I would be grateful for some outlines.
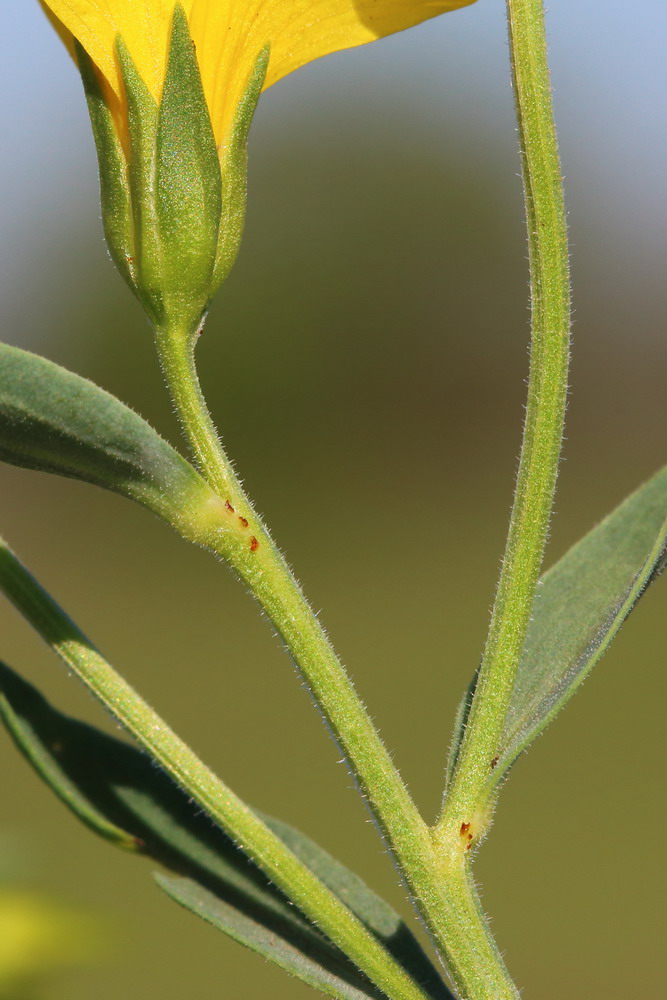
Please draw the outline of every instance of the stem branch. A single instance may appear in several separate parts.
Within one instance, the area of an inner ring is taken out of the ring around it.
[[[569,354],[570,298],[566,222],[560,165],[553,116],[542,0],[506,0],[512,73],[519,129],[528,234],[531,282],[532,334],[529,389],[521,457],[507,542],[486,646],[466,730],[438,828],[442,844],[455,842],[462,822],[469,822],[476,809],[484,808],[484,790],[502,735],[522,649],[525,641],[548,532],[560,455],[565,411]]]
[[[158,348],[174,404],[202,472],[224,501],[216,510],[202,511],[200,534],[191,537],[221,556],[239,573],[278,630],[347,759],[393,853],[408,888],[462,996],[475,1000],[516,1000],[517,995],[484,919],[461,849],[447,859],[440,854],[432,834],[416,808],[352,684],[284,560],[245,495],[220,444],[198,383],[190,341],[180,330],[158,332]]]
[[[166,381],[183,430],[204,476],[225,502],[226,516],[220,522],[203,519],[200,542],[224,558],[243,578],[282,638],[343,754],[389,845],[405,871],[423,862],[424,853],[430,850],[429,832],[351,681],[283,557],[244,492],[223,449],[200,390],[193,354],[193,341],[185,331],[165,329],[157,331],[157,346]],[[236,532],[229,532],[230,523],[235,526]]]

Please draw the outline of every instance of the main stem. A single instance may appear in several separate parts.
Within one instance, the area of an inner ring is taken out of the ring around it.
[[[337,656],[283,559],[243,491],[220,444],[198,384],[191,341],[179,329],[158,331],[157,342],[163,368],[182,425],[203,474],[225,502],[222,520],[203,516],[200,542],[222,556],[243,577],[281,635],[345,755],[391,849],[411,893],[458,989],[468,1000],[514,1000],[518,997],[486,924],[464,858],[467,841],[459,837],[454,851],[443,853],[416,808]]]
[[[485,789],[501,737],[529,621],[551,513],[563,430],[569,350],[569,284],[565,213],[551,101],[542,0],[507,0],[513,79],[519,123],[531,265],[532,339],[530,380],[523,445],[507,545],[481,670],[466,732],[442,817],[432,831],[426,827],[331,645],[283,559],[245,495],[222,448],[199,387],[193,355],[194,332],[166,327],[157,331],[158,352],[179,419],[202,474],[225,502],[230,521],[225,527],[208,524],[201,540],[225,558],[244,578],[282,636],[327,721],[375,815],[462,997],[468,1000],[517,1000],[518,995],[489,932],[471,879],[466,851],[477,824]]]
[[[167,327],[155,332],[161,364],[180,423],[203,476],[225,502],[226,515],[223,523],[204,524],[200,541],[225,559],[246,582],[282,638],[328,724],[392,851],[406,870],[422,864],[424,854],[430,850],[429,832],[315,613],[311,609],[291,571],[242,488],[221,445],[199,385],[194,358],[194,339],[187,330]]]
[[[498,753],[520,657],[527,633],[550,521],[561,447],[565,411],[569,355],[570,299],[566,221],[561,173],[553,115],[542,0],[506,0],[512,73],[519,129],[528,234],[531,282],[532,336],[529,389],[522,450],[508,537],[486,646],[463,742],[438,828],[441,844],[452,844],[458,836],[462,823],[473,822],[474,813],[484,807],[485,788]]]

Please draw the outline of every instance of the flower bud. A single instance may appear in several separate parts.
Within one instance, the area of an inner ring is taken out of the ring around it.
[[[180,6],[175,7],[164,84],[159,102],[151,96],[120,36],[115,41],[126,101],[119,102],[81,47],[77,51],[98,153],[104,231],[113,259],[157,328],[167,325],[195,332],[212,296],[229,271],[238,252],[245,210],[246,146],[248,130],[264,80],[269,48],[263,49],[255,63],[222,154],[218,150],[187,19]]]

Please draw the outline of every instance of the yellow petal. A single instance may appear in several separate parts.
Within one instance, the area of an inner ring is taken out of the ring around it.
[[[199,60],[202,79],[217,141],[222,144],[258,54],[268,42],[272,48],[266,83],[266,87],[310,61],[337,50],[357,46],[411,26],[443,12],[468,5],[475,0],[182,0]],[[150,92],[159,100],[165,76],[169,35],[175,0],[41,0],[59,23],[61,34],[76,37],[118,97],[122,98],[122,88],[114,48],[116,36],[120,34]]]

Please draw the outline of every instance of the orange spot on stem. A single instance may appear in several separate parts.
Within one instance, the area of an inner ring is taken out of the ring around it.
[[[253,536],[252,536],[250,540],[250,549],[253,553],[254,552],[259,548],[259,542],[257,538]]]

